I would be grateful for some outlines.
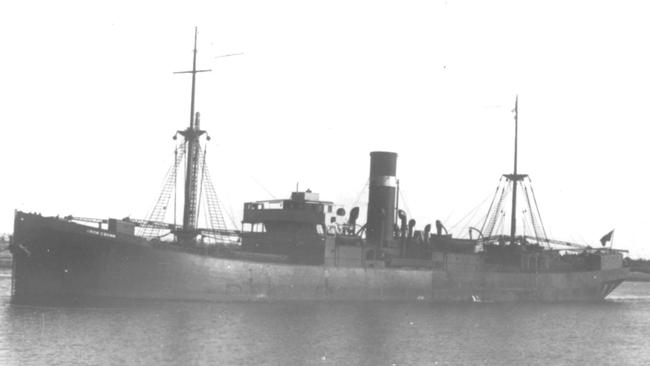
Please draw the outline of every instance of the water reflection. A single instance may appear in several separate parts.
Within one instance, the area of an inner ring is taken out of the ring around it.
[[[385,304],[367,303],[214,303],[154,302],[87,308],[35,307],[10,305],[8,295],[0,295],[0,365],[44,364],[175,364],[338,365],[525,364],[536,365],[559,364],[650,364],[650,342],[646,336],[650,331],[650,284],[623,284],[609,302],[598,304],[539,305],[531,304],[474,304],[442,306],[419,303]],[[8,294],[10,281],[0,273],[0,294]]]

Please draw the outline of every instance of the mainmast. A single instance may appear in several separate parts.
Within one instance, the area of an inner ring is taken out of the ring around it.
[[[512,181],[512,199],[511,222],[510,243],[514,245],[516,238],[516,217],[517,195],[517,182],[524,179],[527,175],[519,175],[517,171],[518,145],[518,95],[516,98],[514,112],[515,127],[514,146],[514,163],[513,174],[504,176],[509,180]]]
[[[517,164],[518,142],[518,96],[516,96],[515,106],[514,111],[515,129],[514,152],[514,158],[513,181],[512,205],[511,218],[511,244],[515,244],[516,226],[516,209],[517,187]]]
[[[184,185],[183,229],[184,234],[192,236],[197,227],[198,216],[197,209],[198,204],[197,199],[197,188],[199,168],[200,146],[199,139],[206,131],[200,129],[199,112],[195,113],[195,96],[196,74],[200,72],[207,72],[212,70],[196,70],[197,44],[197,29],[195,26],[195,30],[192,71],[175,72],[178,73],[192,73],[190,116],[190,123],[188,128],[177,132],[184,137],[186,146],[186,173]]]
[[[505,198],[507,194],[509,185],[512,183],[512,197],[510,217],[510,225],[509,242],[514,245],[517,239],[516,235],[517,223],[517,201],[518,185],[521,184],[523,196],[523,204],[527,206],[527,210],[530,214],[530,225],[531,225],[538,243],[546,239],[546,235],[533,190],[531,185],[526,183],[528,175],[518,173],[518,95],[513,109],[515,122],[514,145],[514,161],[512,174],[505,174],[502,176],[506,180],[500,180],[494,197],[489,209],[481,230],[481,234],[486,238],[491,238],[495,227],[499,227],[507,218],[501,215],[503,206],[506,202]],[[496,236],[501,244],[503,239],[507,238],[505,234]]]

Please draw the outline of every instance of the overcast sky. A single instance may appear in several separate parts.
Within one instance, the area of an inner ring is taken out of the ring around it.
[[[198,67],[214,69],[197,77],[197,108],[212,139],[208,147],[208,163],[223,205],[240,218],[243,201],[286,197],[297,185],[321,193],[321,198],[352,206],[367,180],[370,150],[398,151],[398,172],[406,205],[420,226],[442,218],[449,228],[492,195],[501,175],[512,170],[513,107],[515,95],[519,94],[520,140],[520,172],[530,173],[546,228],[553,238],[597,245],[600,237],[615,227],[614,247],[629,249],[633,257],[650,257],[645,228],[648,218],[650,177],[647,169],[650,75],[648,7],[641,1],[335,1],[324,1],[244,1],[165,4],[110,1],[98,6],[83,2],[3,2],[0,6],[0,120],[2,125],[0,197],[0,232],[12,232],[13,209],[94,217],[146,217],[159,194],[162,179],[173,158],[174,132],[188,125],[190,78],[172,72],[191,68],[193,26],[199,26]],[[217,55],[244,52],[242,56],[215,59]]]

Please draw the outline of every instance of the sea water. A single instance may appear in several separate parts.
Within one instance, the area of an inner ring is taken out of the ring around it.
[[[600,304],[488,304],[434,305],[426,303],[223,303],[187,302],[153,302],[101,305],[90,307],[23,306],[10,304],[11,273],[0,269],[0,365],[337,365],[650,365],[650,283],[625,283]]]

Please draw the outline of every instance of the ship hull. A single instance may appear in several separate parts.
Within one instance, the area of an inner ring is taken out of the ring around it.
[[[23,302],[38,299],[66,299],[72,301],[94,298],[220,301],[283,301],[290,300],[323,301],[421,301],[441,302],[472,301],[500,302],[505,301],[601,301],[623,281],[627,274],[627,269],[621,268],[597,271],[550,273],[494,272],[479,270],[376,268],[297,265],[237,260],[191,253],[169,245],[155,245],[136,237],[120,237],[111,233],[58,219],[17,212],[12,250],[14,256],[12,293],[15,301]]]

